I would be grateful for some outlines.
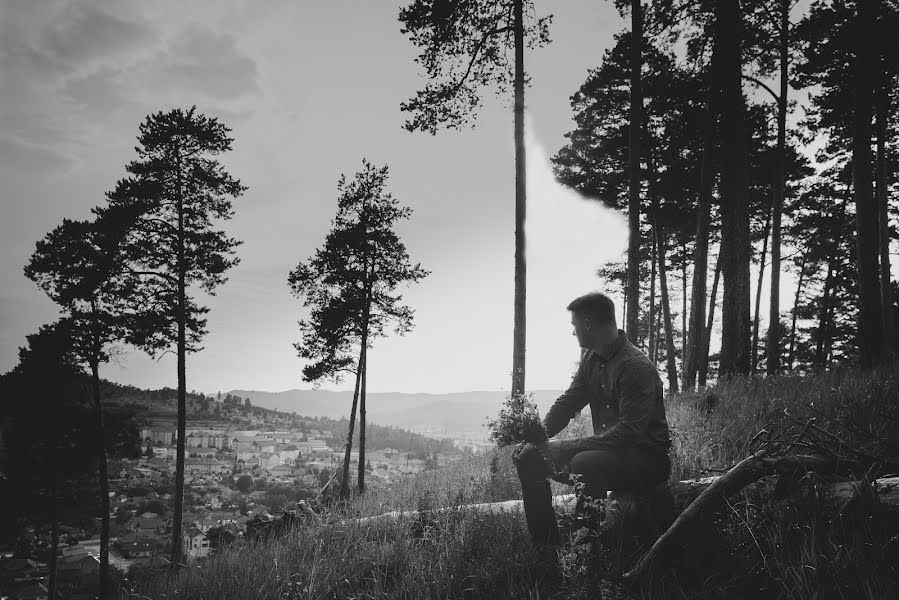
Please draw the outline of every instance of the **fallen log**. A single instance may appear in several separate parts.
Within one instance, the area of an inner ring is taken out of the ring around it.
[[[764,457],[764,449],[743,460],[724,475],[677,483],[671,486],[677,505],[685,506],[673,523],[629,572],[622,577],[626,581],[636,581],[661,564],[684,536],[692,530],[694,524],[719,508],[725,498],[740,492],[752,494],[759,492],[750,486],[766,475],[773,474],[794,474],[798,471],[825,473],[842,473],[859,465],[848,465],[823,457],[800,456]],[[855,496],[859,486],[858,482],[842,481],[825,484],[822,489],[825,500],[839,513]],[[879,501],[899,507],[899,476],[880,478],[872,482],[874,492]]]

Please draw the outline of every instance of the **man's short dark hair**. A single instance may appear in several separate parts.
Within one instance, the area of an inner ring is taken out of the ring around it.
[[[581,296],[575,299],[567,305],[567,310],[571,311],[578,314],[596,319],[599,323],[606,324],[612,324],[616,323],[614,302],[605,294],[597,292],[593,292]]]

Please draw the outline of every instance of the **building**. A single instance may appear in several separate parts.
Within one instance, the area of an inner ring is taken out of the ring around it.
[[[183,533],[183,549],[186,555],[190,558],[205,558],[210,552],[210,547],[209,542],[204,533],[195,527],[191,527]]]

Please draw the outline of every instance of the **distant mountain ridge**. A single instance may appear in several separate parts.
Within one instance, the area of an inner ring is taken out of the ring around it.
[[[366,408],[368,420],[385,425],[391,425],[416,431],[429,430],[442,430],[450,432],[476,431],[482,427],[486,419],[495,417],[509,393],[502,391],[472,391],[440,394],[387,392],[367,394]],[[249,398],[254,406],[312,416],[323,416],[337,419],[349,417],[353,391],[337,391],[292,389],[280,392],[267,392],[251,390],[230,390],[230,394]],[[532,393],[542,415],[562,392],[558,390],[537,390]]]

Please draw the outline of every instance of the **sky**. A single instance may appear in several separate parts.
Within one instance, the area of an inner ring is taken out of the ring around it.
[[[66,218],[86,219],[134,158],[138,125],[150,112],[192,106],[232,127],[233,149],[221,162],[250,189],[233,203],[236,213],[225,229],[244,243],[238,250],[241,261],[214,297],[198,296],[210,309],[203,351],[187,357],[187,387],[208,393],[237,388],[275,391],[310,386],[301,380],[302,363],[293,347],[304,310],[287,286],[287,273],[321,244],[336,210],[338,177],[359,171],[363,157],[391,169],[387,188],[414,213],[397,228],[411,256],[432,274],[402,294],[415,311],[415,329],[405,336],[378,340],[369,355],[370,391],[443,392],[506,388],[510,385],[514,246],[514,160],[510,103],[488,92],[474,129],[430,134],[406,132],[399,105],[424,84],[413,44],[401,33],[397,15],[402,2],[345,0],[164,2],[66,0],[34,2],[7,0],[0,5],[0,174],[3,178],[0,271],[0,373],[13,368],[26,335],[58,317],[56,306],[21,272],[37,241]],[[572,124],[569,99],[625,24],[610,3],[569,0],[555,15],[550,46],[526,53],[527,68],[534,84],[527,92],[530,205],[528,387],[536,390],[565,386],[578,353],[564,306],[572,297],[603,286],[592,274],[603,262],[619,258],[626,245],[625,221],[619,215],[569,193],[554,182],[546,159],[560,148]],[[102,368],[101,377],[142,387],[176,386],[174,356],[155,360],[125,347],[117,362]],[[561,8],[554,3],[538,2],[538,11]],[[347,389],[346,383],[323,389]]]
[[[233,151],[221,157],[226,169],[250,189],[233,203],[236,215],[224,228],[244,244],[237,249],[241,261],[212,298],[198,291],[199,300],[210,308],[204,350],[187,358],[187,389],[211,393],[239,388],[272,391],[311,387],[300,379],[303,363],[296,355],[297,321],[305,315],[300,301],[290,295],[286,277],[299,261],[308,259],[322,243],[336,210],[338,178],[358,172],[364,159],[390,168],[388,190],[414,213],[396,227],[412,258],[432,273],[420,283],[402,290],[405,302],[416,310],[413,332],[378,340],[369,354],[368,389],[375,392],[443,392],[508,389],[511,379],[514,230],[514,159],[511,101],[486,92],[475,128],[431,134],[405,132],[400,104],[424,85],[415,47],[400,31],[397,13],[404,2],[383,0],[158,1],[0,0],[0,207],[0,373],[13,368],[26,335],[58,317],[57,307],[21,272],[37,242],[65,218],[86,219],[133,160],[139,123],[151,112],[195,105],[200,113],[217,117],[232,129]],[[576,295],[606,288],[594,275],[600,265],[620,259],[628,241],[624,217],[557,185],[548,163],[574,125],[569,99],[627,24],[609,2],[574,0],[558,3],[537,0],[538,14],[554,11],[550,45],[526,52],[526,67],[533,85],[526,91],[528,168],[528,309],[527,388],[558,389],[566,386],[579,353],[564,306]],[[102,377],[148,389],[176,385],[176,362],[171,353],[157,360],[124,347],[115,362],[100,369]],[[339,384],[323,383],[323,389],[350,389],[351,380]],[[790,303],[789,278],[785,278],[782,306]]]

